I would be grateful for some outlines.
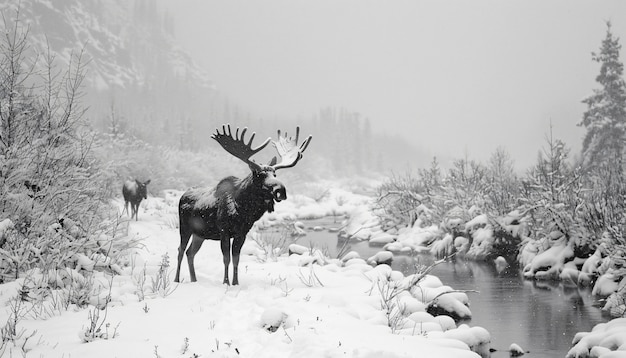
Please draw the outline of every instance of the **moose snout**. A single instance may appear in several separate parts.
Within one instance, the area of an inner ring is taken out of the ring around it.
[[[286,188],[282,185],[276,185],[273,189],[272,193],[275,201],[281,201],[287,199]]]
[[[274,176],[266,178],[263,184],[264,189],[267,194],[271,193],[273,200],[277,202],[287,199],[286,189],[284,185],[278,180]]]

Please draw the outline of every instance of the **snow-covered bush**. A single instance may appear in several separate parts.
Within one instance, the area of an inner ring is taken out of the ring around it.
[[[590,272],[582,273],[581,268],[595,250],[599,240],[587,234],[591,231],[603,232],[608,229],[606,220],[600,221],[611,215],[593,213],[584,206],[591,197],[584,188],[583,171],[567,162],[568,150],[563,142],[549,137],[546,148],[540,153],[536,164],[521,181],[513,173],[507,154],[500,149],[493,155],[488,166],[466,159],[455,161],[453,166],[445,175],[441,174],[435,160],[429,170],[421,170],[418,179],[393,177],[380,188],[378,202],[387,216],[381,222],[396,218],[404,228],[398,228],[398,243],[417,249],[416,245],[428,246],[435,255],[445,256],[453,253],[473,259],[492,261],[498,257],[504,258],[506,262],[518,261],[526,270],[527,277],[536,278],[536,272],[543,278],[560,279],[562,274],[575,282],[589,282],[594,279]],[[548,264],[543,253],[559,251],[555,261]],[[437,230],[426,230],[424,223],[436,225]],[[423,236],[427,231],[435,234],[426,240]],[[595,215],[597,221],[585,220]],[[380,225],[385,230],[390,225]],[[602,210],[617,213],[613,209]],[[559,247],[550,251],[553,246]]]
[[[505,215],[517,207],[517,199],[519,196],[519,181],[515,172],[513,160],[504,147],[498,147],[490,157],[487,166],[487,171],[486,180],[488,184],[488,190],[486,190],[487,197],[485,211],[495,216],[500,216]]]
[[[56,69],[53,53],[43,54],[39,63],[31,63],[26,59],[37,58],[29,46],[28,33],[17,20],[12,26],[8,20],[7,34],[1,38],[0,53],[0,222],[12,224],[3,226],[0,242],[0,268],[1,280],[12,279],[35,267],[45,272],[66,267],[74,268],[89,261],[113,268],[121,250],[126,250],[131,242],[120,239],[120,226],[115,224],[115,215],[109,204],[110,195],[103,164],[92,152],[93,136],[87,129],[86,109],[80,103],[86,60],[81,52],[73,54],[69,67],[66,71]],[[93,269],[96,265],[86,264],[81,269]]]
[[[249,242],[253,242],[255,244],[255,253],[259,260],[264,261],[277,261],[278,257],[289,252],[292,244],[296,241],[299,236],[295,230],[300,229],[293,220],[287,220],[280,221],[275,227],[264,230],[258,230],[258,226],[248,234]],[[307,249],[313,252],[313,247]],[[249,248],[245,250],[251,250]]]
[[[380,265],[365,274],[372,282],[371,294],[378,297],[381,310],[385,318],[385,322],[390,329],[392,333],[417,335],[422,334],[426,335],[433,332],[441,332],[456,328],[455,319],[465,319],[471,317],[468,296],[463,292],[454,290],[448,286],[444,286],[439,279],[429,274],[436,265],[445,260],[439,260],[430,265],[416,265],[416,273],[406,277],[400,272],[394,271],[387,265]]]
[[[494,239],[492,246],[493,248],[490,257],[503,257],[508,260],[511,260],[515,258],[518,252],[521,242],[527,233],[524,219],[517,210],[513,210],[505,215],[494,218],[490,218],[490,223],[492,224]]]
[[[487,177],[487,170],[485,166],[475,161],[465,158],[455,160],[452,167],[448,172],[443,181],[439,201],[446,205],[446,209],[456,206],[469,210],[472,208],[480,208],[481,210],[487,207],[487,202],[488,198],[486,194],[489,188]]]
[[[385,229],[390,229],[396,225],[400,227],[412,226],[418,219],[422,225],[429,225],[432,220],[431,213],[426,204],[429,199],[422,194],[425,190],[419,181],[413,178],[409,173],[404,176],[399,176],[393,175],[389,179],[379,186],[377,193],[377,208],[376,212],[379,217],[381,222],[387,223]]]

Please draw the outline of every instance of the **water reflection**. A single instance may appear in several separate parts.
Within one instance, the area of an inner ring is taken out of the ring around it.
[[[589,289],[567,286],[559,283],[530,281],[523,279],[517,267],[509,267],[498,274],[494,264],[457,259],[437,265],[431,273],[440,278],[443,283],[459,290],[476,290],[480,293],[468,293],[473,317],[468,323],[473,326],[482,326],[492,334],[492,347],[498,349],[491,357],[509,357],[507,350],[512,342],[531,352],[525,357],[564,357],[571,346],[571,342],[575,334],[580,331],[590,331],[595,324],[609,320],[595,304]],[[314,245],[321,248],[326,247],[330,256],[335,257],[346,242],[337,238],[337,234],[324,231],[310,231],[298,243],[305,246]],[[428,264],[433,263],[433,258],[427,255],[408,256],[396,254],[392,267],[396,270],[402,271],[405,275],[415,273],[415,263]],[[358,252],[364,259],[378,252],[380,247],[371,247],[365,242],[350,244],[350,249]]]

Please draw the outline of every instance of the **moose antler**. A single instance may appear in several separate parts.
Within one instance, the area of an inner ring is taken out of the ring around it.
[[[285,168],[293,167],[302,158],[302,154],[310,143],[312,136],[309,135],[305,141],[298,147],[299,131],[299,127],[296,127],[296,134],[295,139],[292,137],[288,137],[286,131],[283,137],[280,132],[282,131],[278,130],[278,141],[272,141],[272,143],[281,158],[281,161],[272,165],[275,170]],[[274,163],[276,158],[271,162]]]
[[[238,127],[236,130],[234,138],[229,124],[222,126],[222,130],[221,134],[218,128],[211,138],[215,139],[227,152],[251,166],[258,168],[260,165],[249,159],[255,154],[260,151],[268,145],[271,139],[267,138],[261,145],[256,148],[252,149],[252,142],[256,134],[253,132],[247,144],[244,141],[244,137],[247,130],[246,126],[242,131],[240,136]]]

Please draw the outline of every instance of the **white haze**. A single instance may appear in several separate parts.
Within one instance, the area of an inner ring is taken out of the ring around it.
[[[392,134],[399,133],[429,155],[436,155],[444,160],[463,157],[485,161],[498,146],[504,146],[521,170],[533,164],[552,123],[554,136],[565,141],[576,155],[579,151],[584,128],[576,127],[586,107],[580,101],[592,93],[600,66],[591,60],[591,52],[598,50],[606,32],[606,20],[612,21],[614,34],[621,38],[626,32],[626,1],[474,1],[280,0],[258,1],[243,0],[193,1],[166,0],[167,7],[175,14],[177,33],[190,53],[206,68],[218,89],[254,115],[273,118],[309,118],[321,108],[328,106],[345,107],[370,119],[375,130]]]

